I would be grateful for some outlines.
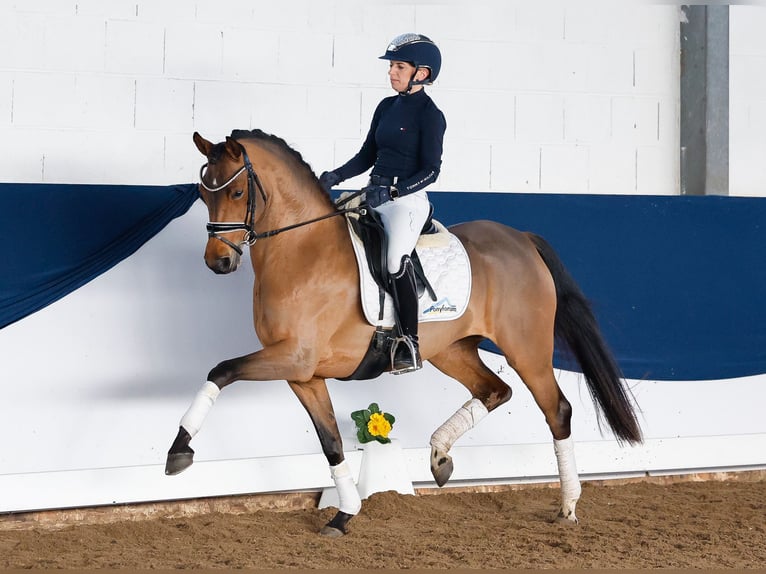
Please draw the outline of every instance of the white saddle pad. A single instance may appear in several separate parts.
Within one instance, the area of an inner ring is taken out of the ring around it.
[[[439,233],[421,236],[416,249],[426,275],[436,295],[436,301],[433,301],[426,290],[419,300],[419,322],[452,320],[460,317],[464,313],[470,297],[471,283],[470,261],[462,243],[440,223],[434,220]],[[383,319],[379,321],[379,289],[369,270],[363,244],[349,223],[349,229],[358,265],[360,277],[361,301],[365,317],[369,324],[389,328],[395,325],[392,297],[386,292],[385,297]]]

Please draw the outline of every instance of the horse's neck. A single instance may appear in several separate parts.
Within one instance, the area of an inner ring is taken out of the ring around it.
[[[285,156],[290,154],[283,150],[276,150],[270,145],[261,143],[248,146],[254,168],[259,175],[266,204],[258,207],[263,209],[263,220],[259,226],[276,229],[297,223],[315,217],[332,210],[332,204],[323,193],[316,180],[312,181],[305,171],[310,168],[292,164],[294,159]]]
[[[305,223],[307,225],[301,225],[294,230],[280,232],[296,236],[304,237],[305,233],[299,233],[314,225],[306,222],[323,217],[332,213],[335,208],[319,191],[311,189],[308,183],[291,180],[286,181],[282,180],[274,186],[267,188],[267,196],[263,217],[258,223],[258,232],[266,232],[272,230],[277,230]]]
[[[295,181],[280,180],[279,188],[267,186],[267,201],[263,216],[257,223],[257,233],[264,233],[277,230],[278,234],[260,239],[251,248],[252,260],[255,272],[265,277],[267,273],[264,267],[280,267],[296,260],[306,260],[309,253],[309,263],[333,259],[332,255],[348,243],[347,225],[344,217],[340,215],[309,223],[312,219],[317,219],[331,214],[335,208],[325,198]],[[279,231],[291,226],[306,223],[292,229]]]
[[[273,232],[331,214],[335,208],[331,201],[324,194],[316,181],[312,181],[302,170],[301,166],[293,166],[283,157],[281,152],[276,152],[268,146],[252,145],[249,150],[254,167],[258,171],[266,199],[264,204],[259,203],[258,208],[262,215],[256,218],[256,233]],[[350,251],[345,219],[340,215],[315,223],[310,223],[258,240],[251,248],[251,257],[255,272],[265,279],[267,275],[276,276],[285,271],[296,272],[293,262],[300,261],[313,268],[321,261],[334,260],[331,253],[346,242]]]

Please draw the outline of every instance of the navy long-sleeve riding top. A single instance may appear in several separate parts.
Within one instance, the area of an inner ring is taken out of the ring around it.
[[[444,116],[423,89],[408,95],[397,95],[385,98],[379,103],[373,116],[370,129],[360,150],[350,161],[334,171],[342,181],[360,174],[373,166],[372,175],[399,178],[396,185],[400,195],[406,195],[420,190],[436,180],[440,170],[446,121]]]

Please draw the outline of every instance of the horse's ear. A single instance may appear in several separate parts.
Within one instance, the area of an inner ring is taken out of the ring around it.
[[[227,136],[225,144],[225,149],[226,153],[235,161],[239,160],[242,153],[242,148],[241,144],[231,137]]]
[[[201,153],[206,157],[208,157],[210,151],[213,146],[211,142],[203,138],[199,133],[195,131],[193,135],[193,140],[196,146]]]

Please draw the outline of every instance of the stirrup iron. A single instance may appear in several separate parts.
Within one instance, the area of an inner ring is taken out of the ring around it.
[[[398,375],[416,371],[422,368],[422,362],[418,349],[410,338],[405,336],[400,336],[395,339],[392,345],[391,352],[391,374]],[[404,351],[399,351],[400,345]],[[403,352],[408,356],[402,357]],[[397,362],[397,350],[399,355]],[[397,363],[399,364],[397,369]]]

